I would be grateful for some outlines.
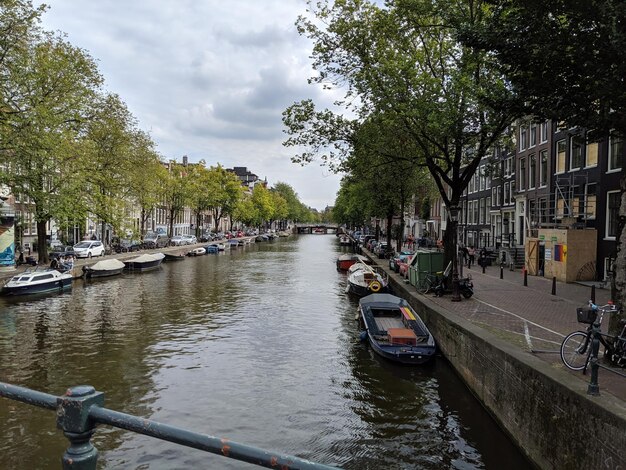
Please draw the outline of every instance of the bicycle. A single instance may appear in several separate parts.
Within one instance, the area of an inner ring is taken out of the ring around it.
[[[425,272],[425,276],[421,280],[417,286],[417,289],[419,293],[424,295],[434,290],[434,288],[440,284],[441,280],[441,276],[444,272],[439,272],[435,274],[432,274],[428,272]]]
[[[572,370],[582,370],[585,374],[591,358],[592,349],[591,345],[594,334],[594,326],[599,330],[605,313],[617,312],[618,308],[612,303],[602,306],[595,305],[590,300],[588,308],[577,308],[577,322],[589,325],[585,331],[575,331],[566,336],[560,346],[560,356],[565,366]],[[605,348],[604,356],[609,358],[612,363],[622,367],[626,366],[626,321],[619,336],[612,336],[598,332],[598,339]]]

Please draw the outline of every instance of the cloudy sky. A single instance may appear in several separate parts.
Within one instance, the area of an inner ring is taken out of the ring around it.
[[[298,16],[305,13],[306,3],[301,0],[241,0],[233,1],[207,0],[101,0],[95,1],[50,0],[43,2],[50,6],[43,19],[44,29],[65,31],[71,44],[87,50],[98,63],[109,91],[119,94],[139,121],[139,126],[150,133],[164,158],[179,160],[186,154],[190,161],[205,160],[208,165],[219,163],[227,167],[244,166],[271,184],[284,181],[292,186],[305,204],[321,209],[334,202],[340,178],[315,163],[303,168],[289,161],[294,150],[281,146],[286,136],[282,131],[281,113],[288,105],[305,98],[313,98],[317,104],[330,103],[332,98],[306,82],[313,72],[310,66],[311,41],[298,35],[294,23]]]

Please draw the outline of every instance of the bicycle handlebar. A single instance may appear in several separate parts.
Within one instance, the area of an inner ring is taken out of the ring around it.
[[[601,310],[605,312],[611,312],[616,311],[618,310],[616,306],[616,305],[611,302],[607,303],[606,305],[600,306],[596,304],[594,304],[590,299],[588,302],[589,305],[594,311]]]

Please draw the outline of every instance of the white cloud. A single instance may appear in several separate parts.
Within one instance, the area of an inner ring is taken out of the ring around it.
[[[69,0],[49,0],[50,9],[43,17],[44,28],[64,31],[72,44],[85,49],[97,60],[108,89],[119,94],[139,121],[141,127],[150,132],[164,157],[178,159],[187,154],[192,162],[204,158],[209,164],[219,162],[227,166],[247,166],[251,171],[273,183],[281,181],[293,186],[303,202],[320,209],[333,203],[340,178],[315,164],[303,168],[290,162],[290,151],[282,146],[283,138],[281,112],[295,101],[311,97],[317,102],[331,103],[332,95],[324,98],[317,88],[307,85],[307,80],[313,73],[310,67],[310,42],[298,35],[294,23],[299,15],[305,14],[306,4],[303,0],[241,0],[237,2],[181,0],[138,0],[130,2],[107,0],[80,2]]]

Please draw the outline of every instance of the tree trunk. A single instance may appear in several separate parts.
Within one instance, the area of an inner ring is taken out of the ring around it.
[[[386,238],[388,245],[389,249],[391,249],[392,245],[392,230],[393,216],[393,212],[391,212],[387,214]]]
[[[454,222],[448,219],[446,225],[446,229],[444,233],[443,241],[444,249],[444,270],[450,262],[454,260],[456,251],[456,238],[457,222]]]
[[[174,216],[175,212],[173,209],[170,209],[170,218],[168,232],[169,230],[168,237],[171,238],[174,236],[173,233]]]
[[[47,235],[46,230],[47,220],[37,220],[36,224],[37,232],[37,250],[38,254],[39,264],[48,264],[49,260],[47,246]]]

